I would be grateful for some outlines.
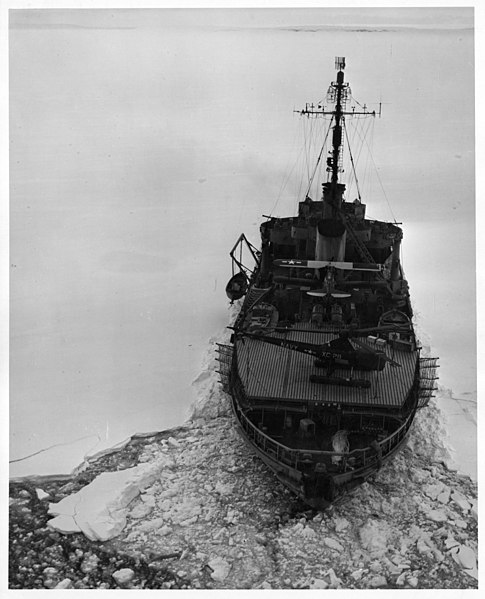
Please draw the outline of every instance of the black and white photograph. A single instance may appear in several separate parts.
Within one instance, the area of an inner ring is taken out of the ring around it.
[[[19,3],[1,3],[4,90],[2,184],[2,378],[5,450],[2,470],[9,501],[3,536],[8,555],[2,568],[4,593],[32,590],[175,590],[293,594],[299,590],[400,591],[478,590],[477,395],[477,181],[481,175],[476,150],[480,104],[476,101],[478,49],[477,8],[469,4],[414,6],[364,2],[344,7],[321,5],[186,6],[116,2]]]

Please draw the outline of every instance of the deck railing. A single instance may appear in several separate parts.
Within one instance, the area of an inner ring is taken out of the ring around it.
[[[356,449],[345,453],[332,451],[301,449],[293,449],[279,443],[260,430],[246,415],[241,407],[241,403],[247,403],[247,399],[243,396],[244,392],[241,381],[235,380],[232,385],[232,391],[238,401],[233,401],[234,411],[239,422],[250,440],[265,453],[293,468],[306,464],[315,463],[325,464],[326,469],[330,471],[344,471],[349,468],[356,469],[370,466],[390,454],[404,439],[412,423],[413,413],[409,415],[405,422],[390,436],[378,443],[378,447],[369,447],[361,449]]]
[[[438,378],[435,370],[439,367],[437,363],[438,358],[430,357],[420,357],[419,361],[420,373],[420,379],[418,401],[418,408],[423,408],[427,406],[430,400],[437,388],[436,382]]]
[[[242,407],[249,404],[249,402],[232,360],[233,346],[219,345],[219,359],[221,367],[220,372],[224,390],[230,391],[233,396],[232,404],[238,421],[248,437],[261,451],[292,468],[296,468],[318,463],[325,465],[325,469],[329,471],[340,472],[351,469],[355,470],[373,465],[380,461],[395,450],[401,443],[405,437],[412,423],[415,410],[412,411],[401,426],[389,436],[372,447],[357,449],[344,453],[331,451],[289,448],[270,437],[253,424],[246,415]]]

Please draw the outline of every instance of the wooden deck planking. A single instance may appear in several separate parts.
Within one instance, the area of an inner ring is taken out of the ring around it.
[[[413,383],[416,364],[418,357],[417,352],[394,351],[388,345],[384,349],[387,355],[402,366],[394,367],[387,363],[383,371],[354,371],[354,377],[371,380],[371,387],[367,389],[315,383],[310,382],[310,374],[324,374],[324,369],[314,367],[314,357],[296,351],[271,345],[260,340],[246,338],[236,341],[236,348],[239,374],[248,396],[257,399],[272,399],[361,406],[399,407],[404,402]],[[289,331],[285,333],[274,333],[273,336],[284,337],[293,340],[323,344],[334,338],[334,334],[322,332],[308,325],[308,331]],[[335,370],[335,375],[349,378],[351,369],[339,369]],[[365,338],[359,340],[366,342]]]

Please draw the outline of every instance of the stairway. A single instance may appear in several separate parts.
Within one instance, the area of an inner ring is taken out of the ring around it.
[[[354,229],[351,223],[349,218],[341,212],[343,219],[343,223],[350,237],[355,245],[358,252],[361,258],[365,262],[374,264],[376,263],[373,257],[363,242],[359,238]]]

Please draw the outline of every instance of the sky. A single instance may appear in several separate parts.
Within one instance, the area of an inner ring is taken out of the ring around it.
[[[96,10],[95,13],[84,10],[74,9],[68,14],[63,10],[37,10],[22,11],[11,15],[11,24],[25,27],[35,25],[54,26],[71,22],[78,27],[171,27],[254,27],[317,26],[362,26],[382,27],[386,26],[441,27],[446,28],[473,27],[472,10],[467,14],[459,7],[439,8],[422,8],[418,16],[415,9],[403,7],[392,7],[376,8],[360,6],[357,16],[354,8],[333,8],[324,14],[317,8],[305,7],[296,9],[282,7],[276,8],[243,8],[235,6],[231,10],[216,8],[198,8],[196,4],[196,9],[171,8],[163,13],[156,9],[148,9],[141,11],[136,9]]]

